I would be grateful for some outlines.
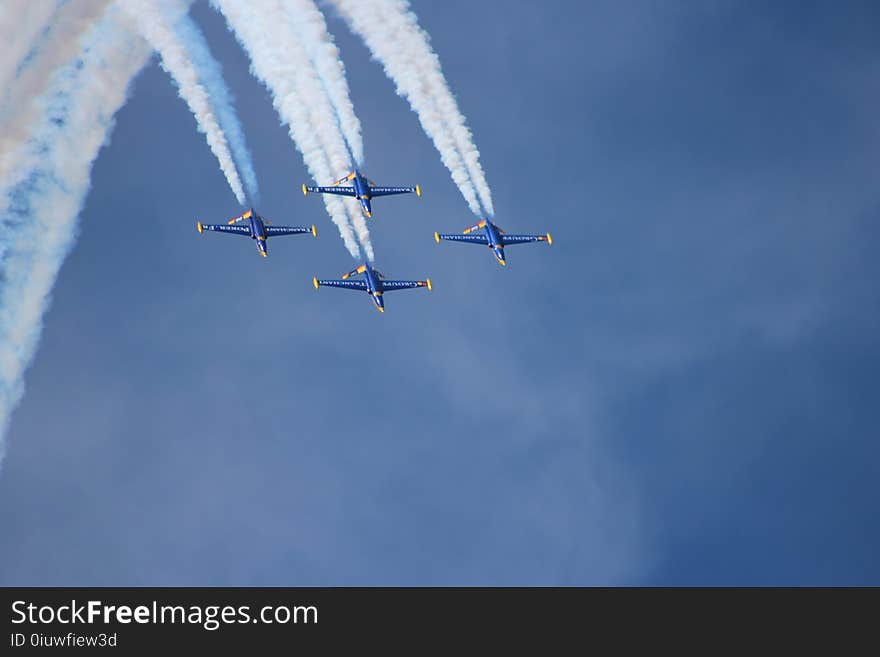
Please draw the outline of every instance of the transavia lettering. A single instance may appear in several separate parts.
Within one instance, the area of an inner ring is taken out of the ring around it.
[[[102,633],[95,635],[81,635],[70,633],[63,635],[53,635],[34,633],[27,635],[20,633],[13,633],[10,638],[10,646],[15,647],[21,647],[27,645],[35,647],[115,647],[117,643],[117,634]]]

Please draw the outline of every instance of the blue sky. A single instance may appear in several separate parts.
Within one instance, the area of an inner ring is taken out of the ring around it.
[[[511,247],[505,270],[480,248],[433,242],[432,232],[463,230],[473,218],[408,106],[339,19],[329,23],[344,56],[356,109],[364,125],[367,174],[382,184],[422,184],[425,196],[378,200],[371,228],[379,268],[392,277],[432,277],[435,290],[394,293],[381,316],[363,295],[311,288],[311,276],[336,277],[353,264],[317,198],[301,196],[306,169],[220,17],[200,1],[192,12],[223,65],[253,152],[262,193],[260,212],[276,223],[318,224],[320,238],[278,238],[264,261],[248,241],[196,233],[195,221],[223,221],[240,211],[190,114],[155,61],[140,77],[95,168],[77,244],[62,270],[23,401],[13,417],[0,478],[0,585],[811,585],[880,583],[877,513],[880,301],[877,264],[880,154],[878,12],[875,3],[619,2],[472,2],[414,2],[476,139],[494,196],[497,223],[510,231],[551,231],[555,244]]]

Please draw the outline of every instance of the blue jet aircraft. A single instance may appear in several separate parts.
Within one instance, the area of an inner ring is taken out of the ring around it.
[[[384,275],[365,262],[355,269],[343,275],[341,280],[321,280],[313,277],[313,284],[316,289],[323,285],[367,292],[372,299],[377,309],[381,312],[385,311],[383,296],[384,292],[396,290],[420,287],[427,287],[429,291],[432,290],[432,284],[429,278],[423,281],[411,280],[384,280]],[[364,274],[364,280],[348,280],[352,275]]]
[[[333,194],[353,197],[359,200],[367,217],[372,217],[371,199],[376,197],[409,193],[415,193],[421,197],[421,189],[419,185],[411,187],[381,187],[370,181],[357,170],[355,170],[334,183],[333,186],[316,186],[312,187],[302,184],[303,195],[310,193]],[[341,186],[341,183],[350,181],[354,183],[349,186]]]
[[[241,215],[230,220],[227,224],[215,225],[197,223],[199,234],[206,230],[247,236],[256,241],[259,252],[263,257],[267,257],[267,238],[275,236],[310,233],[317,238],[316,226],[306,227],[272,226],[251,208]],[[247,224],[237,225],[239,223],[247,220]]]
[[[504,246],[515,244],[533,242],[546,242],[552,246],[552,238],[549,232],[543,235],[521,234],[508,234],[488,219],[484,219],[478,223],[464,230],[462,234],[442,234],[435,231],[434,238],[437,243],[443,240],[476,244],[487,246],[491,249],[497,260],[502,266],[506,265]],[[484,234],[480,235],[469,234],[481,228],[484,229]]]

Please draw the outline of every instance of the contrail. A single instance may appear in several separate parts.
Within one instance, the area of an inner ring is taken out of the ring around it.
[[[5,89],[15,77],[18,69],[28,56],[37,38],[47,30],[58,7],[58,1],[33,2],[33,0],[4,0],[0,5],[0,41],[3,45],[3,53],[0,59],[0,88]]]
[[[0,260],[0,436],[6,433],[11,413],[23,394],[23,374],[34,354],[39,338],[43,315],[49,304],[51,290],[60,267],[74,240],[78,215],[88,189],[91,166],[113,127],[113,116],[125,102],[131,81],[147,62],[150,50],[145,42],[125,28],[117,11],[112,7],[84,38],[82,54],[53,76],[50,86],[40,99],[41,119],[34,124],[30,139],[19,146],[16,170],[0,181],[0,242],[2,249]],[[0,456],[4,448],[0,440]]]
[[[130,17],[132,26],[137,28],[160,55],[162,68],[171,75],[178,87],[179,93],[194,114],[199,130],[205,134],[208,145],[216,157],[231,189],[241,205],[245,205],[246,201],[241,181],[226,138],[216,116],[209,96],[199,77],[198,72],[188,56],[186,48],[174,32],[173,24],[179,17],[173,9],[180,9],[180,2],[173,8],[171,4],[154,0],[120,0],[121,5]]]
[[[242,126],[235,111],[234,98],[225,81],[220,63],[212,56],[207,42],[202,31],[189,15],[185,13],[175,24],[174,28],[181,43],[185,44],[191,60],[214,105],[219,123],[226,136],[235,161],[240,171],[248,197],[252,204],[259,205],[259,189],[250,151],[248,147]]]
[[[329,0],[340,12],[353,31],[362,38],[374,57],[382,63],[387,75],[395,83],[398,94],[406,98],[418,116],[424,130],[433,141],[442,159],[474,214],[482,214],[481,207],[491,216],[494,212],[490,190],[479,161],[479,153],[442,71],[439,59],[430,46],[428,34],[421,28],[407,0]]]
[[[257,0],[256,5],[264,16],[278,17],[278,21],[273,21],[273,38],[278,43],[287,43],[285,54],[299,73],[296,79],[297,91],[308,104],[313,127],[318,131],[318,136],[333,172],[333,180],[350,171],[351,155],[339,133],[339,121],[334,116],[334,105],[318,69],[311,59],[302,34],[297,26],[298,22],[292,12],[283,12],[282,2],[275,0]],[[375,259],[365,218],[356,199],[344,197],[342,201],[350,222],[353,226],[359,242],[369,260]],[[345,83],[346,93],[347,100],[347,83]]]
[[[110,4],[111,0],[81,0],[62,4],[54,13],[49,24],[43,28],[33,42],[25,59],[19,64],[16,75],[4,86],[0,103],[0,181],[14,163],[11,156],[20,142],[28,138],[30,124],[41,116],[35,105],[48,86],[51,76],[79,53],[83,37]],[[29,7],[38,14],[47,7],[51,7],[51,3],[32,3]]]
[[[230,28],[250,58],[252,71],[270,92],[273,104],[283,123],[287,125],[291,138],[299,151],[311,176],[322,185],[333,180],[334,172],[349,165],[343,142],[341,162],[338,153],[329,151],[325,146],[328,139],[342,141],[335,127],[328,133],[322,129],[321,112],[317,105],[321,97],[329,105],[323,90],[318,99],[313,97],[313,90],[308,83],[310,65],[303,67],[297,54],[303,50],[297,40],[291,42],[281,19],[284,14],[277,2],[228,0],[211,0],[211,4],[223,14]],[[346,206],[340,197],[322,195],[329,215],[337,227],[347,249],[353,257],[358,257],[360,252],[351,227]]]
[[[363,164],[364,152],[360,121],[355,113],[346,76],[345,68],[338,49],[332,37],[328,31],[325,19],[313,0],[285,0],[283,4],[287,8],[289,17],[295,27],[304,47],[322,82],[339,121],[339,126],[348,145],[355,163],[359,166]]]

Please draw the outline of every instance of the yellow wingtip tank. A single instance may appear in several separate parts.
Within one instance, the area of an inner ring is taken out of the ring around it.
[[[312,237],[317,237],[317,232],[316,227],[317,226],[313,225],[311,227],[311,234],[314,236]]]
[[[420,186],[420,185],[417,184],[415,188],[416,193],[418,197],[421,197],[422,196],[422,192]]]
[[[546,235],[548,245],[552,245],[553,243],[552,237],[550,233],[548,232]]]
[[[308,194],[308,190],[306,184],[302,184],[302,191],[304,196]]]
[[[433,287],[432,286],[432,282],[430,279],[426,279],[426,284],[429,291],[432,291]]]
[[[435,230],[434,235],[435,242],[439,244],[441,240],[438,231],[437,233]]]
[[[313,284],[316,290],[317,289],[318,289],[320,285],[317,278],[315,277],[313,277]]]
[[[201,234],[203,231],[203,224],[202,226],[201,222],[197,222],[197,228],[199,233]]]

